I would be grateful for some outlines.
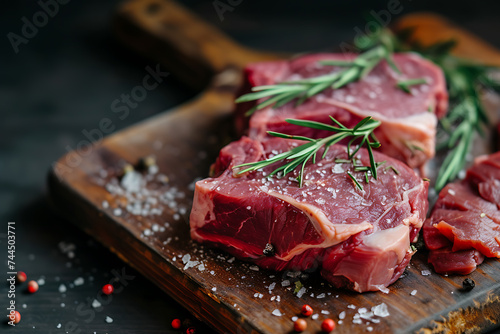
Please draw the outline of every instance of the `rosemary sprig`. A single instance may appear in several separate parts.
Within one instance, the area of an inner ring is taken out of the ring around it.
[[[279,162],[286,161],[286,163],[272,171],[269,176],[278,175],[283,176],[300,166],[299,175],[297,179],[299,183],[299,187],[302,187],[304,178],[304,169],[308,161],[315,163],[317,154],[320,149],[324,148],[322,159],[326,156],[330,146],[346,138],[352,137],[347,145],[348,161],[353,162],[355,155],[364,144],[369,152],[370,166],[365,166],[376,180],[377,178],[377,169],[378,165],[374,159],[372,148],[378,148],[380,144],[373,135],[373,130],[380,125],[380,121],[374,120],[370,117],[366,117],[351,129],[346,127],[331,116],[330,117],[335,126],[313,121],[289,119],[286,120],[288,123],[305,127],[335,132],[336,133],[326,138],[316,139],[300,136],[296,136],[268,131],[269,134],[280,138],[304,140],[309,142],[265,160],[243,164],[233,167],[236,169],[240,169],[237,174],[241,174],[257,170]],[[359,142],[354,148],[353,146],[357,140]],[[358,182],[355,183],[362,189]]]
[[[257,111],[271,105],[275,107],[280,107],[297,98],[296,105],[299,105],[309,98],[323,91],[328,88],[338,89],[348,84],[359,80],[366,76],[381,61],[386,59],[388,63],[395,71],[399,73],[399,71],[392,60],[392,46],[382,42],[358,56],[353,61],[327,60],[318,62],[325,66],[335,66],[343,68],[330,74],[299,80],[281,82],[273,85],[268,85],[253,87],[252,92],[241,96],[235,101],[236,103],[247,102],[267,98],[246,112],[246,117]]]
[[[428,83],[427,82],[425,78],[417,78],[415,79],[411,79],[403,81],[399,81],[397,84],[397,87],[409,94],[411,94],[410,86],[417,85]]]

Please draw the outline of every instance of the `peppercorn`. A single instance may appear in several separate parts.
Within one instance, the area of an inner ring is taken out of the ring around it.
[[[16,279],[18,283],[22,283],[26,281],[27,280],[27,276],[26,273],[25,273],[21,271],[20,270],[17,274]]]
[[[268,256],[274,256],[275,254],[275,250],[273,245],[269,243],[267,243],[263,251],[263,255]]]
[[[475,281],[469,278],[465,278],[462,284],[463,288],[461,289],[464,291],[471,291],[475,286]]]
[[[301,313],[302,315],[307,317],[311,315],[312,315],[313,311],[312,307],[307,304],[305,304],[302,306]]]
[[[113,293],[114,289],[113,285],[109,284],[107,284],[102,287],[102,292],[106,295],[111,295],[109,294]]]
[[[331,319],[326,319],[322,322],[321,326],[321,330],[326,333],[329,333],[334,330],[336,326],[334,321]]]
[[[14,319],[10,318],[9,318],[14,324],[18,324],[20,322],[21,318],[20,312],[16,311],[14,313]]]
[[[294,331],[299,333],[305,331],[307,328],[307,322],[303,319],[297,319],[294,323]]]
[[[38,283],[36,281],[32,280],[28,282],[28,292],[31,293],[36,293],[34,292],[38,291],[39,287]]]
[[[180,329],[182,325],[181,320],[179,319],[173,319],[171,323],[172,328],[175,329]]]

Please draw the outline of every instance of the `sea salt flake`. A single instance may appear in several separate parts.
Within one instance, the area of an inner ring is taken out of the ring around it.
[[[347,312],[343,311],[339,313],[339,319],[345,319],[346,313]]]
[[[81,277],[79,277],[75,279],[73,283],[74,283],[75,286],[80,286],[84,284],[84,279]]]
[[[232,263],[235,261],[235,257],[233,257],[228,260],[226,261],[231,264]]]
[[[326,297],[325,293],[322,293],[318,295],[317,296],[316,298],[318,299],[321,299]]]
[[[214,292],[216,292],[217,288],[215,287],[214,286],[211,290]]]
[[[410,294],[411,295],[413,296],[417,294],[417,290],[412,290]]]
[[[324,314],[330,314],[330,312],[326,310],[321,310],[321,313]]]
[[[275,316],[279,316],[278,317],[282,316],[282,314],[278,309],[274,309],[276,310],[273,310],[272,314]]]
[[[65,293],[67,291],[67,287],[63,284],[61,284],[58,289],[59,292],[61,293]]]
[[[60,323],[55,327],[59,329],[62,327],[62,324]]]
[[[424,277],[425,276],[431,275],[431,274],[430,270],[422,270],[421,273]]]
[[[306,290],[305,286],[304,288],[303,286],[297,293],[297,297],[300,298],[305,294]]]
[[[259,271],[259,267],[254,265],[252,266],[250,266],[249,269],[255,271]]]
[[[381,304],[375,306],[371,308],[371,310],[374,314],[375,315],[379,317],[386,317],[390,315],[386,304],[385,303],[381,303]]]
[[[277,283],[272,283],[270,284],[268,290],[269,288],[269,292],[270,292],[275,288],[276,284]]]
[[[290,282],[289,280],[285,280],[281,282],[281,286],[284,287],[290,286]]]
[[[107,316],[106,317],[105,319],[106,323],[113,323],[113,319],[111,317]]]
[[[349,309],[356,309],[356,306],[352,304],[351,304],[347,306]]]
[[[191,255],[189,254],[185,254],[182,258],[182,262],[185,264],[187,264],[191,259]]]
[[[102,305],[98,300],[94,299],[92,302],[91,306],[94,308],[98,308],[102,306]]]
[[[314,320],[318,319],[319,315],[320,314],[313,314],[312,317],[313,321]]]
[[[298,318],[299,317],[295,316],[290,319],[294,322],[298,320]]]

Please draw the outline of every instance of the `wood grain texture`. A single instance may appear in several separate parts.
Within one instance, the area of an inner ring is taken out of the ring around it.
[[[83,155],[76,150],[61,158],[49,175],[50,197],[55,207],[84,230],[108,247],[200,318],[222,333],[287,333],[292,331],[291,317],[297,315],[304,302],[310,304],[320,316],[317,321],[309,321],[309,332],[319,332],[322,319],[330,317],[337,321],[340,312],[346,311],[346,318],[337,329],[338,333],[366,332],[370,326],[374,333],[411,333],[480,332],[497,326],[500,318],[500,262],[494,259],[485,261],[470,277],[475,280],[477,287],[469,292],[460,291],[462,276],[421,275],[427,268],[425,252],[419,252],[402,278],[390,287],[391,293],[355,293],[331,288],[315,273],[308,273],[308,279],[301,278],[308,291],[302,298],[296,297],[289,286],[282,286],[283,280],[296,281],[285,273],[250,269],[248,265],[237,260],[230,264],[228,254],[203,247],[189,240],[188,211],[184,212],[178,208],[190,208],[193,193],[191,186],[194,180],[205,177],[220,148],[232,138],[231,112],[233,108],[234,91],[241,74],[241,68],[248,61],[269,59],[269,55],[247,51],[170,1],[150,0],[134,0],[128,2],[119,10],[122,27],[135,27],[141,34],[121,37],[137,50],[146,45],[142,51],[166,65],[177,66],[176,71],[195,87],[197,80],[207,80],[215,74],[208,89],[193,101],[108,137],[76,163]],[[142,157],[154,155],[160,172],[168,177],[168,182],[152,179],[147,188],[163,194],[177,188],[183,194],[172,207],[168,201],[160,203],[161,215],[133,215],[125,210],[117,217],[113,209],[124,206],[124,198],[110,194],[104,186],[114,178],[119,178],[125,162],[136,165]],[[351,321],[357,311],[347,307],[368,308],[381,303],[388,304],[390,316],[380,319],[380,323],[356,324]],[[140,20],[146,7],[156,13],[163,13],[159,8],[170,9],[175,15],[162,14],[162,27],[176,27],[186,39],[175,37],[147,19]],[[207,269],[186,268],[180,257],[190,253],[191,260],[202,261]],[[164,226],[165,221],[170,224],[164,231],[149,234],[154,226]],[[201,47],[204,40],[216,41],[217,48]],[[271,314],[276,308],[282,313],[281,318]],[[271,301],[271,296],[280,296],[280,301]],[[276,287],[269,293],[269,286],[276,282]],[[154,3],[158,4],[155,10],[147,7]],[[110,203],[109,207],[103,207],[103,201]],[[330,315],[322,314],[320,310],[328,311]],[[409,294],[417,289],[415,297]],[[325,292],[325,298],[316,297]],[[145,42],[147,34],[152,38]]]

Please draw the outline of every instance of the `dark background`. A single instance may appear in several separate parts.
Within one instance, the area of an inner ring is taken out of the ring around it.
[[[119,120],[110,108],[112,101],[141,83],[147,65],[156,65],[119,45],[112,33],[109,20],[120,1],[74,0],[58,7],[60,12],[15,54],[6,35],[11,32],[21,35],[22,17],[30,19],[40,8],[36,1],[17,0],[3,6],[0,16],[0,252],[1,261],[0,310],[7,306],[6,263],[6,234],[8,221],[16,221],[16,267],[27,273],[30,279],[44,279],[45,283],[35,295],[24,293],[25,285],[18,287],[17,304],[22,316],[22,322],[14,328],[1,323],[0,332],[36,333],[65,333],[65,326],[72,322],[84,333],[169,333],[171,319],[178,317],[182,319],[191,317],[178,304],[102,246],[51,211],[46,199],[46,174],[53,162],[84,138],[82,131],[96,128],[103,117],[111,117],[118,130],[184,102],[197,94],[170,76],[142,102],[125,120]],[[183,3],[243,44],[260,49],[298,52],[330,49],[355,37],[355,27],[364,27],[366,15],[372,10],[378,11],[387,8],[387,1],[294,1],[276,0],[270,1],[244,0],[230,12],[225,12],[223,22],[219,19],[211,1],[190,0]],[[445,15],[500,48],[500,1],[419,1],[400,0],[405,13],[421,10],[432,10]],[[79,305],[96,296],[99,289],[109,281],[113,269],[135,276],[128,286],[90,320],[76,311]],[[73,256],[61,250],[60,242],[74,245]],[[71,288],[70,284],[78,277],[84,278],[85,284]],[[57,290],[62,283],[69,288],[64,295]],[[199,332],[211,333],[206,327],[198,323]],[[105,323],[106,315],[114,319],[112,324]]]

